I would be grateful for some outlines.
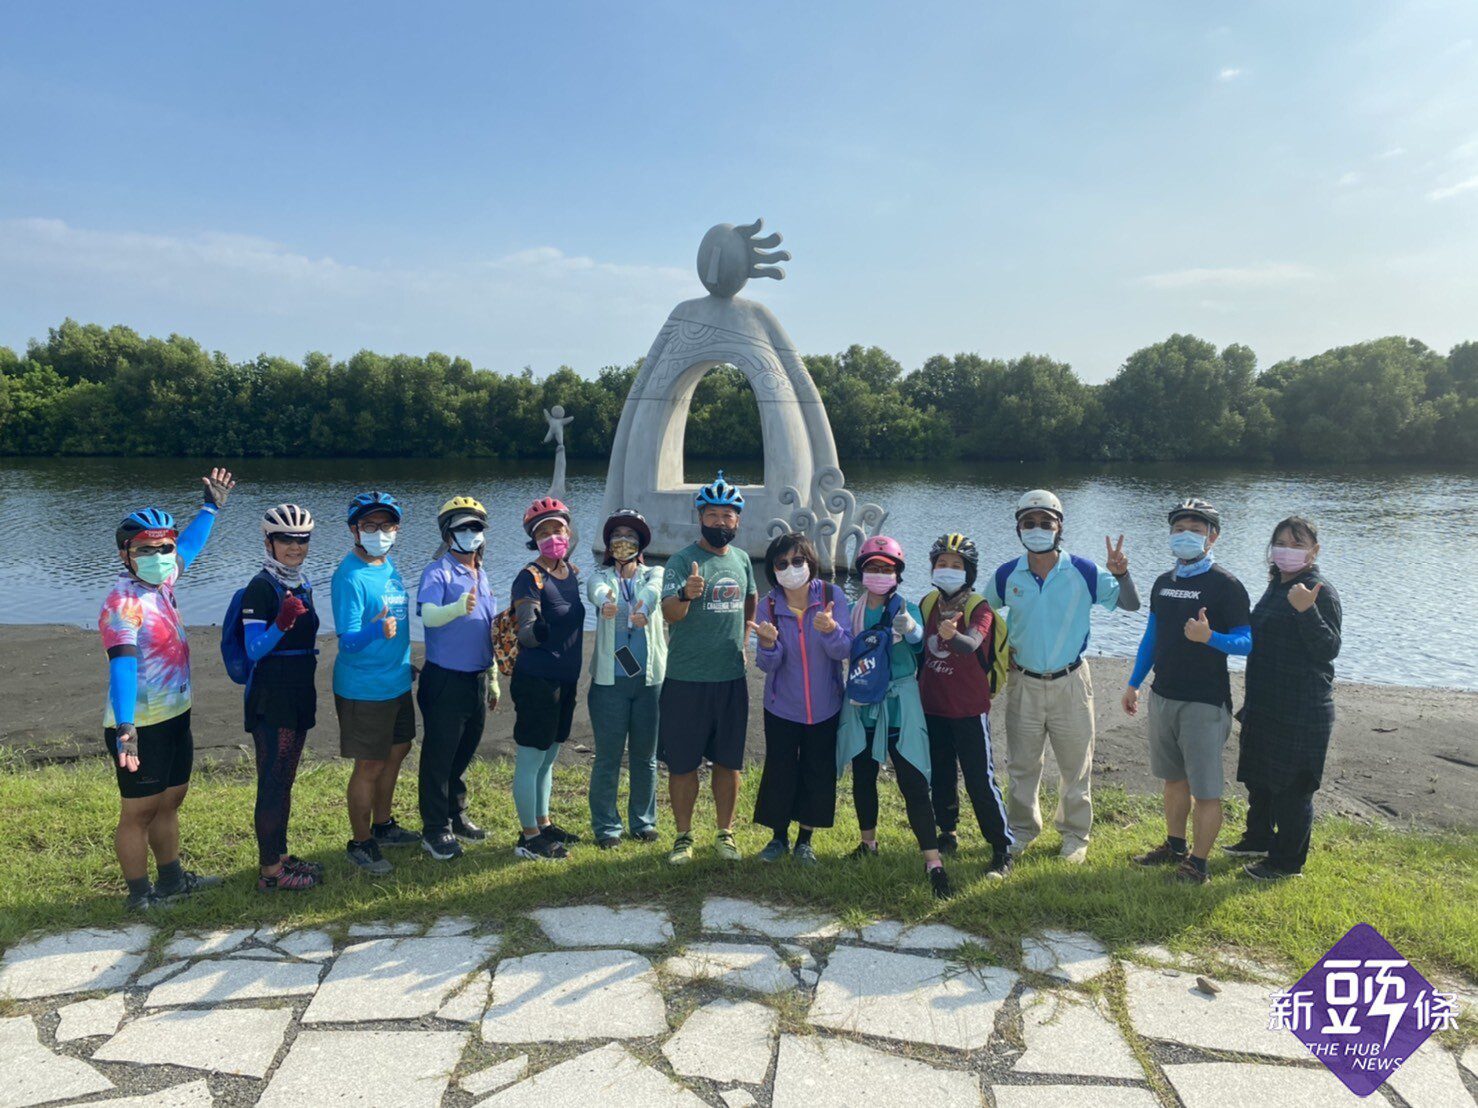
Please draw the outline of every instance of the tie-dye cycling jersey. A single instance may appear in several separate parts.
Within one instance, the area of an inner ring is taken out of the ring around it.
[[[104,649],[132,645],[138,648],[138,668],[135,725],[141,727],[159,723],[179,715],[191,707],[189,647],[176,605],[173,589],[179,570],[157,589],[144,584],[126,572],[121,573],[103,602],[98,621]],[[115,723],[112,705],[105,700],[104,725],[110,727]]]

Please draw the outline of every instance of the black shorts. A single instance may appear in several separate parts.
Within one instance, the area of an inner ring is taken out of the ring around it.
[[[190,721],[192,713],[188,710],[160,723],[138,727],[139,767],[136,772],[130,772],[118,766],[116,737],[118,729],[110,727],[104,729],[104,747],[115,769],[119,793],[124,798],[139,799],[157,796],[167,789],[188,784],[192,773],[194,748]]]
[[[668,678],[663,684],[659,709],[659,756],[671,774],[681,775],[696,772],[705,758],[715,765],[734,770],[742,770],[745,748],[749,703],[747,680],[740,677],[730,681],[712,682],[689,682]]]
[[[383,761],[389,759],[393,746],[410,744],[414,740],[416,732],[414,703],[411,692],[407,691],[397,697],[382,701],[355,700],[335,695],[335,705],[340,731],[340,751],[342,757],[358,760]]]
[[[571,733],[578,688],[577,682],[564,682],[515,672],[510,680],[510,693],[515,711],[513,737],[516,745],[546,751],[554,744],[566,741]]]

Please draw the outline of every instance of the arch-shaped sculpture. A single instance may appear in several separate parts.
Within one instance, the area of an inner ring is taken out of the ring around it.
[[[850,549],[878,528],[887,514],[877,505],[858,505],[843,481],[831,428],[821,398],[792,341],[774,314],[761,303],[736,297],[750,277],[784,278],[784,271],[776,263],[790,258],[786,251],[767,252],[782,240],[778,233],[759,238],[762,221],[747,225],[720,224],[707,231],[698,252],[698,272],[710,295],[678,304],[660,330],[627,397],[611,454],[605,500],[606,514],[622,507],[637,507],[647,518],[654,533],[650,553],[666,557],[691,542],[695,533],[694,484],[685,483],[683,471],[686,426],[694,390],[707,372],[724,363],[743,372],[757,399],[765,460],[763,485],[742,486],[747,503],[739,541],[753,555],[761,555],[773,536],[790,529],[811,535],[825,565],[846,566]]]

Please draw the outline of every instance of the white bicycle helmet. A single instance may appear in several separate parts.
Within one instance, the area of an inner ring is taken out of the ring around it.
[[[1045,511],[1053,515],[1062,523],[1064,516],[1063,506],[1058,497],[1049,490],[1035,489],[1026,493],[1018,500],[1015,516],[1018,521],[1026,512],[1036,510]]]
[[[306,509],[292,503],[283,503],[267,510],[261,522],[261,527],[264,534],[288,534],[301,535],[310,534],[314,528],[313,516]]]

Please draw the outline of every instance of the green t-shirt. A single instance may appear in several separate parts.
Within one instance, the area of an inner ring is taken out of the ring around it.
[[[682,589],[695,561],[706,584],[702,597],[689,603],[686,618],[669,624],[669,642],[666,678],[692,682],[727,682],[744,676],[745,600],[757,593],[752,562],[746,553],[731,545],[723,556],[711,553],[695,543],[672,555],[665,568],[662,590],[663,599],[676,595]]]

